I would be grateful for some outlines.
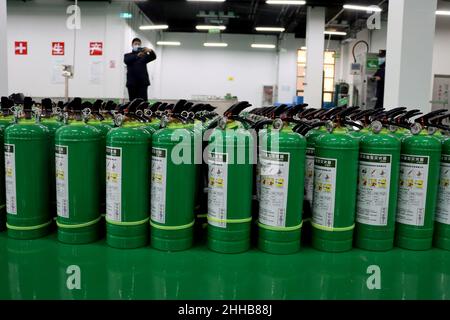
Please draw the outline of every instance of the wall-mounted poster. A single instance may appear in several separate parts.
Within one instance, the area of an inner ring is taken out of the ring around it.
[[[52,42],[52,50],[51,52],[52,56],[64,56],[65,54],[65,43],[63,42]]]
[[[15,55],[27,55],[28,53],[28,42],[26,41],[15,41],[14,43]]]
[[[103,42],[90,42],[89,44],[89,48],[90,56],[102,56],[103,54]]]

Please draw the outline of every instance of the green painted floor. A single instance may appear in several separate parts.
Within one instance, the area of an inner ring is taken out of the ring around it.
[[[208,251],[204,245],[198,245],[188,251],[175,253],[160,252],[148,247],[131,250],[121,250],[108,247],[103,240],[92,244],[75,246],[58,243],[54,234],[42,239],[29,241],[11,240],[4,231],[0,236],[0,299],[450,299],[450,252],[437,249],[421,252],[416,252],[397,249],[383,253],[368,252],[355,249],[350,252],[337,254],[325,253],[306,247],[296,254],[287,256],[277,256],[266,254],[254,249],[243,254],[225,255]],[[73,266],[79,267],[81,289],[74,288]],[[377,274],[371,276],[371,270],[379,270],[379,282],[375,281]],[[380,289],[368,289],[368,281],[370,285],[381,285]]]

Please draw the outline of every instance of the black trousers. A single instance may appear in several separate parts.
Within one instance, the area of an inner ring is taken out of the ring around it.
[[[140,98],[146,101],[148,100],[148,86],[127,86],[128,91],[129,95],[129,100],[131,101],[137,98]]]

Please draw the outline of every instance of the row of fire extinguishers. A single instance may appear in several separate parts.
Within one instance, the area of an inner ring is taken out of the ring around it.
[[[423,115],[420,111],[403,108],[367,110],[356,108],[313,109],[306,105],[254,108],[247,102],[236,103],[220,116],[210,104],[195,104],[182,100],[174,104],[158,102],[153,104],[138,99],[122,105],[109,101],[84,102],[77,98],[67,103],[54,103],[49,98],[37,103],[28,98],[20,106],[2,97],[0,124],[5,151],[4,185],[0,184],[0,201],[5,204],[0,219],[0,226],[6,226],[10,237],[22,239],[38,238],[47,235],[56,225],[58,241],[76,244],[97,241],[105,232],[108,245],[121,248],[137,248],[150,244],[157,249],[170,251],[185,250],[192,246],[195,237],[203,238],[207,226],[207,246],[216,252],[233,253],[247,251],[254,240],[260,250],[275,254],[290,254],[299,250],[301,242],[311,242],[313,247],[322,251],[341,252],[355,247],[378,251],[391,249],[394,245],[413,250],[425,250],[433,246],[450,250],[450,141],[446,122],[450,115],[443,109]]]

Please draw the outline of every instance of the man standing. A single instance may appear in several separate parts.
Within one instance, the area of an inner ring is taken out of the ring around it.
[[[150,84],[147,68],[147,64],[157,58],[153,50],[146,47],[141,47],[142,43],[138,37],[132,40],[132,52],[124,55],[124,62],[127,67],[127,81],[126,85],[129,93],[129,100],[131,101],[137,98],[140,98],[146,101],[148,100],[148,87]]]
[[[385,78],[385,69],[386,51],[384,50],[380,50],[379,55],[379,68],[376,72],[373,77],[374,80],[377,81],[377,90],[376,95],[377,99],[376,103],[375,108],[383,108],[384,106],[384,100]]]

